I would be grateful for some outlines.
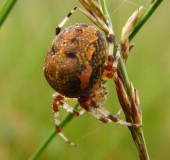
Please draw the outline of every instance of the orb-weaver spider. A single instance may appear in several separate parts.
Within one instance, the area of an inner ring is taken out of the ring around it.
[[[114,39],[113,30],[109,27],[107,28],[109,32],[106,36],[106,42],[101,33],[93,26],[85,24],[76,24],[65,29],[61,33],[60,31],[63,26],[77,7],[76,7],[61,21],[56,29],[56,36],[49,48],[46,55],[44,67],[44,74],[48,82],[51,86],[58,93],[53,94],[53,106],[55,126],[56,130],[61,137],[67,142],[74,146],[76,146],[74,143],[67,139],[65,135],[61,131],[59,117],[59,106],[63,108],[77,116],[81,115],[85,111],[89,113],[104,123],[113,122],[128,126],[142,126],[135,124],[129,123],[118,119],[117,117],[120,113],[114,115],[103,107],[102,103],[105,99],[106,93],[107,95],[107,90],[104,84],[106,81],[112,78],[117,75],[117,67],[120,56],[120,46],[118,46],[116,56],[113,56]],[[64,102],[65,98],[77,98],[80,105],[83,109],[80,111],[75,110],[75,109]],[[106,45],[109,48],[106,52]]]

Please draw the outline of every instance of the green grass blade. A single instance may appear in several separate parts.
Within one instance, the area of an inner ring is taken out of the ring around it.
[[[6,0],[3,4],[1,8],[0,9],[0,27],[1,27],[7,17],[15,4],[17,0]]]

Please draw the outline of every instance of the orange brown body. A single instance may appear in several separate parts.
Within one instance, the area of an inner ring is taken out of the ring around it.
[[[48,50],[46,55],[44,67],[44,73],[47,80],[51,87],[56,90],[60,94],[70,98],[77,98],[88,93],[101,78],[104,69],[104,65],[106,60],[106,44],[101,33],[94,27],[90,25],[84,24],[76,24],[65,29],[59,34],[56,36]]]
[[[61,107],[65,109],[69,112],[76,116],[82,115],[85,111],[104,123],[114,122],[118,123],[122,125],[131,126],[137,126],[137,125],[119,120],[118,117],[120,111],[115,115],[103,107],[102,103],[105,101],[107,93],[107,89],[104,84],[108,80],[113,78],[115,82],[120,79],[116,79],[118,74],[117,69],[121,51],[121,45],[118,46],[116,55],[114,57],[114,35],[112,30],[108,23],[104,24],[104,29],[100,24],[99,27],[105,31],[106,36],[106,42],[101,34],[102,33],[93,26],[86,24],[76,24],[65,29],[61,33],[61,29],[77,7],[74,7],[72,11],[60,22],[56,29],[56,36],[49,48],[46,55],[44,65],[44,74],[48,82],[55,91],[58,91],[52,95],[53,100],[52,104],[54,115],[54,119],[56,132],[67,142],[73,146],[77,146],[73,142],[68,139],[61,131],[59,115],[59,108]],[[81,110],[77,110],[71,106],[66,103],[65,100],[67,98],[77,98],[78,103],[82,108]],[[107,53],[106,50],[106,43],[107,41]],[[101,8],[99,5],[97,9]]]

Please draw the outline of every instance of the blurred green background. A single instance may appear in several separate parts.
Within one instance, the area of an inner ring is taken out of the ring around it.
[[[36,0],[23,1],[19,0],[16,4],[0,30],[0,129],[0,159],[5,160],[19,160],[28,159],[41,143],[49,134],[54,126],[52,109],[51,106],[52,100],[51,95],[55,92],[47,83],[42,72],[44,58],[48,47],[54,37],[55,31],[55,27],[72,8],[77,5],[82,7],[77,0],[50,0],[48,1]],[[132,41],[136,44],[132,51],[127,63],[127,68],[130,79],[138,90],[140,95],[141,106],[143,113],[144,132],[149,153],[151,159],[156,160],[170,160],[170,154],[169,148],[170,142],[170,74],[170,47],[169,43],[170,35],[170,19],[168,15],[170,15],[170,1],[164,0],[160,6],[146,24]],[[67,124],[63,129],[66,136],[78,145],[76,149],[65,142],[57,135],[39,158],[41,160],[49,159],[52,160],[71,160],[75,159],[88,160],[138,160],[138,153],[130,134],[129,130],[125,127],[114,123],[106,124],[105,125],[86,113],[80,117],[76,117]],[[120,4],[125,0],[107,0],[107,5],[114,27],[117,39],[119,40],[122,28],[128,18],[137,7],[134,5],[126,2],[119,8]],[[106,102],[103,104],[107,109],[114,113],[120,108],[115,91],[114,83],[111,79],[107,84],[109,91]],[[92,23],[83,15],[77,10],[64,27],[77,23]],[[146,5],[149,0],[140,0],[140,4]],[[61,109],[61,120],[66,113]],[[0,0],[0,6],[5,1]],[[130,0],[136,4],[137,0]],[[119,118],[124,119],[123,114]]]

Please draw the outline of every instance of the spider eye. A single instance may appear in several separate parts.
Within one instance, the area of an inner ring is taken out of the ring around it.
[[[52,55],[50,56],[55,55],[56,51],[53,49],[49,52],[49,55]]]

